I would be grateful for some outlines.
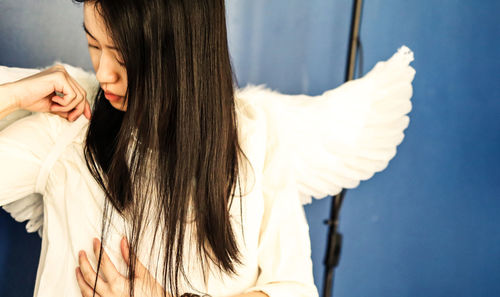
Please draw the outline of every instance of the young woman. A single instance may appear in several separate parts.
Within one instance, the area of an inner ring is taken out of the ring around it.
[[[416,70],[409,66],[414,54],[405,46],[386,62],[379,62],[367,75],[316,97],[283,95],[259,86],[237,90],[231,67],[227,45],[224,0],[166,1],[84,0],[84,24],[95,75],[69,65],[58,64],[43,70],[0,67],[0,118],[9,119],[17,109],[35,112],[9,124],[0,134],[0,204],[19,221],[29,220],[28,231],[39,231],[42,237],[42,248],[34,296],[189,296],[292,297],[319,296],[313,280],[308,227],[301,204],[357,185],[385,168],[403,137],[411,108],[412,82]]]

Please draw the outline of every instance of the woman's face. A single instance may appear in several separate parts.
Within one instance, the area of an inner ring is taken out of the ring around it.
[[[110,96],[106,96],[113,107],[119,110],[126,111],[127,103],[124,97],[127,87],[127,73],[120,53],[114,47],[114,43],[109,37],[106,27],[102,18],[96,10],[94,4],[84,3],[84,28],[88,42],[89,48],[89,52],[96,75],[96,78],[99,82],[102,89],[107,93],[111,93],[121,97],[117,99]]]

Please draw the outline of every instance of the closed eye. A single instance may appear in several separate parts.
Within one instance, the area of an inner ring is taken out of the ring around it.
[[[88,44],[88,45],[89,48],[100,49],[96,46],[94,46],[90,44]],[[117,61],[121,66],[125,66],[125,64],[119,61]]]

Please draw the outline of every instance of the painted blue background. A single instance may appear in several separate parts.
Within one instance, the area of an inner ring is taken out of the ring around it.
[[[340,229],[344,236],[342,256],[335,278],[334,296],[432,297],[500,296],[500,155],[500,87],[499,70],[500,2],[495,0],[470,1],[448,0],[437,1],[425,0],[369,0],[364,4],[360,34],[363,47],[363,75],[378,61],[388,59],[403,43],[414,51],[415,60],[411,64],[416,70],[409,127],[395,157],[386,169],[347,193],[341,214]],[[240,85],[264,83],[285,93],[316,95],[343,83],[352,1],[336,0],[228,0],[229,37],[234,66]],[[81,26],[82,10],[67,0],[36,1],[32,0],[0,0],[0,65],[23,67],[42,67],[50,64],[56,59],[92,70]],[[23,225],[16,223],[2,211],[0,215],[0,296],[32,296],[40,243],[38,235],[26,234]],[[322,261],[326,244],[326,227],[321,222],[329,216],[330,199],[323,199],[305,207],[310,225],[316,284],[321,292],[323,271]]]

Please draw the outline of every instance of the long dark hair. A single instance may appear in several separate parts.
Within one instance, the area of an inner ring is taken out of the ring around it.
[[[153,234],[164,246],[163,285],[174,297],[179,295],[179,276],[187,277],[183,268],[183,248],[185,240],[194,240],[201,263],[212,264],[221,271],[236,275],[236,265],[242,263],[240,250],[231,224],[229,211],[234,197],[243,157],[247,160],[239,144],[234,96],[235,81],[228,51],[224,0],[151,0],[145,1],[129,0],[72,0],[79,3],[86,2],[93,3],[105,22],[112,39],[119,50],[126,65],[128,84],[126,96],[128,103],[126,112],[114,109],[104,97],[102,88],[97,94],[93,109],[93,116],[88,129],[84,151],[87,166],[106,194],[105,210],[103,214],[103,240],[105,222],[110,222],[108,202],[131,223],[131,231],[127,235],[131,252],[128,270],[131,297],[134,289],[135,258],[146,220],[152,220],[153,225],[163,229],[162,234]],[[194,239],[185,239],[186,221],[193,215]],[[136,139],[136,145],[130,146],[133,133]]]

